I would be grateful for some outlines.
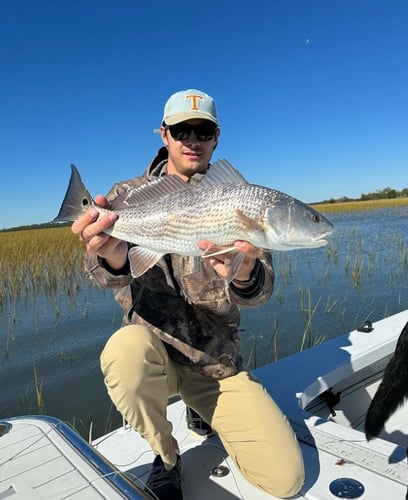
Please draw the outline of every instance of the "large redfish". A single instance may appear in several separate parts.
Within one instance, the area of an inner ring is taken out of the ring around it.
[[[219,160],[211,166],[199,184],[194,187],[173,175],[167,175],[147,184],[126,191],[113,200],[110,211],[96,205],[83,183],[76,167],[72,165],[72,172],[69,186],[56,221],[73,221],[94,207],[102,214],[113,211],[120,217],[106,232],[114,237],[138,245],[130,250],[138,258],[132,260],[138,268],[132,268],[133,277],[138,277],[156,264],[163,255],[170,253],[182,255],[204,255],[198,247],[199,240],[209,240],[217,246],[231,247],[235,240],[246,240],[258,248],[283,251],[304,248],[320,247],[328,243],[324,238],[333,231],[333,226],[322,214],[297,199],[274,189],[248,183],[226,160]],[[205,256],[211,255],[211,249],[206,251]]]

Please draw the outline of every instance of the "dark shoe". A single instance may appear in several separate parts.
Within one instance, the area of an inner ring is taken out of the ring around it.
[[[181,457],[178,455],[176,464],[172,469],[168,470],[166,469],[160,456],[158,455],[153,462],[150,474],[146,484],[145,490],[151,494],[153,494],[153,498],[156,498],[160,500],[183,500],[182,487],[183,478],[182,475],[182,466]]]
[[[213,431],[210,425],[202,419],[200,415],[192,409],[186,406],[186,420],[188,428],[191,432],[199,437],[207,437],[213,434]]]

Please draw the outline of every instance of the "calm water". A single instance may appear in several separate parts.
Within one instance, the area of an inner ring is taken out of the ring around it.
[[[335,233],[331,236],[329,245],[320,249],[274,253],[276,284],[272,300],[256,309],[242,309],[241,335],[245,364],[252,368],[283,357],[356,328],[367,319],[374,321],[408,308],[408,207],[375,211],[332,214],[330,218],[335,226]],[[72,423],[85,437],[91,421],[93,424],[93,438],[122,423],[120,417],[112,407],[106,394],[99,368],[99,354],[110,335],[121,325],[121,312],[108,291],[101,291],[84,281],[72,302],[64,296],[37,296],[0,311],[0,418],[29,413],[39,413],[37,401],[36,380],[45,404],[44,412]]]

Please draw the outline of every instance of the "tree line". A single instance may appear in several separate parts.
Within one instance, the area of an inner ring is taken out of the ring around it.
[[[325,200],[321,203],[333,203],[353,201],[363,201],[385,199],[391,199],[408,197],[408,187],[401,190],[397,190],[390,187],[388,187],[381,190],[378,190],[374,192],[361,194],[360,198],[351,198],[344,196],[338,199],[332,198],[328,200]]]

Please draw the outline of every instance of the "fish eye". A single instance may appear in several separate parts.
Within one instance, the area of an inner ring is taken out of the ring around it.
[[[312,214],[312,221],[318,223],[321,221],[320,216],[317,214]]]

